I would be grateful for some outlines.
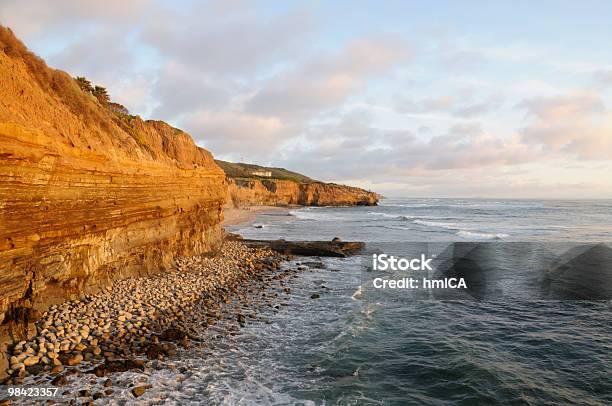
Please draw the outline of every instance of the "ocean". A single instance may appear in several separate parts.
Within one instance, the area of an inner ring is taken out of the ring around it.
[[[508,295],[489,294],[484,300],[440,300],[436,298],[416,298],[412,292],[365,292],[363,288],[374,275],[367,275],[368,261],[358,257],[343,259],[325,259],[319,269],[304,273],[291,283],[292,293],[286,305],[269,317],[270,324],[254,323],[244,328],[231,344],[215,353],[226,361],[204,373],[202,388],[211,402],[228,404],[425,405],[559,404],[603,405],[612,403],[612,316],[610,300],[567,300],[527,294],[522,295],[526,273],[537,272],[529,267],[503,274],[504,286],[515,286]],[[404,246],[448,247],[448,242],[461,241],[508,247],[527,243],[531,250],[540,243],[561,257],[563,251],[581,243],[612,242],[612,201],[562,201],[463,199],[386,199],[378,207],[328,208],[299,208],[284,216],[276,212],[259,215],[254,225],[234,228],[246,238],[301,240],[329,240],[334,237],[365,242],[370,246],[393,250]],[[527,255],[519,250],[510,262],[527,264],[544,255]],[[320,299],[310,299],[312,293],[320,293]]]
[[[515,241],[612,241],[612,201],[499,200],[483,199],[385,199],[376,207],[328,208],[313,207],[293,210],[289,213],[294,218],[277,220],[278,212],[260,216],[255,226],[263,224],[263,228],[248,227],[238,230],[247,238],[328,239],[336,235],[344,239],[371,242],[406,241],[483,241],[492,240]]]
[[[284,405],[612,405],[612,301],[568,298],[558,279],[543,285],[543,271],[586,257],[588,263],[594,256],[597,266],[610,259],[608,244],[596,244],[612,241],[612,201],[560,201],[449,199],[386,199],[378,207],[323,208],[302,208],[258,214],[255,223],[229,228],[247,238],[301,240],[356,240],[367,242],[365,255],[345,258],[295,258],[287,267],[309,266],[286,284],[291,294],[278,296],[278,306],[262,308],[240,329],[234,320],[223,320],[206,331],[205,346],[180,351],[178,357],[165,361],[165,367],[147,372],[146,380],[154,386],[138,401],[143,404]],[[439,263],[450,263],[478,287],[473,296],[458,297],[404,290],[372,290],[372,279],[383,274],[372,270],[371,253],[415,254],[421,251],[436,255]],[[592,292],[609,294],[610,283],[595,283],[588,286]],[[139,373],[126,372],[115,378],[118,382],[139,379]],[[450,260],[464,249],[461,260]],[[124,404],[121,397],[110,402]]]

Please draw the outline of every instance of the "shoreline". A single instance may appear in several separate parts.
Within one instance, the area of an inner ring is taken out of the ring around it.
[[[277,308],[289,291],[285,286],[285,280],[304,270],[282,265],[288,263],[293,257],[279,254],[269,249],[252,249],[237,241],[225,241],[220,252],[214,256],[207,255],[176,258],[174,267],[165,274],[115,281],[111,288],[51,307],[36,324],[37,332],[33,338],[15,344],[10,351],[11,363],[10,378],[3,383],[11,385],[51,385],[59,388],[59,396],[50,399],[56,400],[113,398],[117,395],[135,399],[154,386],[146,380],[147,371],[167,368],[163,360],[176,358],[180,351],[207,345],[203,338],[207,330],[215,327],[218,322],[230,323],[233,327],[227,334],[231,335],[251,319],[259,319],[257,309],[263,306]],[[121,373],[133,371],[142,376],[125,382]],[[10,398],[0,397],[0,402]]]
[[[301,207],[302,206],[292,206],[288,207],[282,206],[275,206],[258,205],[254,206],[250,206],[242,208],[224,208],[224,219],[222,223],[222,227],[226,227],[247,226],[255,222],[258,214],[275,213],[281,214],[282,213],[289,215],[290,210]]]

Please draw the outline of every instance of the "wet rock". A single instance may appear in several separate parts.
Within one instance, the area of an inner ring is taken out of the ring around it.
[[[91,396],[91,392],[88,390],[86,389],[78,391],[78,396],[81,397],[89,397]]]
[[[152,360],[154,359],[158,359],[163,356],[167,355],[162,345],[154,343],[149,345],[148,349],[146,350],[146,354],[147,358]]]
[[[133,388],[132,391],[131,391],[134,397],[139,397],[144,394],[146,390],[152,387],[151,385],[143,385]]]
[[[144,363],[139,360],[108,360],[104,363],[97,366],[87,373],[92,373],[99,377],[105,376],[111,373],[121,372],[125,372],[129,370],[137,369],[143,371],[144,369]]]
[[[320,294],[316,293],[314,293],[309,297],[312,299],[316,299],[320,298]]]
[[[323,269],[325,268],[325,264],[323,262],[317,261],[311,261],[309,262],[303,262],[302,265],[309,267],[307,268],[318,269]]]
[[[183,339],[184,337],[188,336],[188,334],[176,328],[170,328],[166,330],[159,336],[159,340],[166,341],[179,341]]]
[[[68,382],[65,376],[63,375],[59,375],[51,381],[51,384],[54,386],[63,386],[67,384]]]

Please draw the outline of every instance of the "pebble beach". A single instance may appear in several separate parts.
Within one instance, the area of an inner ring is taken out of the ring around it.
[[[226,241],[216,255],[176,258],[174,269],[159,275],[121,280],[99,293],[51,307],[36,324],[37,330],[35,338],[17,343],[12,349],[8,385],[42,385],[59,387],[60,398],[49,398],[46,403],[87,404],[114,394],[113,375],[127,371],[142,371],[160,366],[159,362],[174,357],[179,351],[195,346],[205,346],[202,333],[220,321],[231,324],[230,332],[243,326],[251,319],[257,319],[257,306],[278,307],[282,296],[291,293],[284,281],[305,269],[285,269],[280,266],[282,262],[291,259],[267,249],[250,249],[238,241]],[[134,382],[121,382],[122,390],[129,390],[133,398],[139,397],[152,386],[141,378]],[[96,383],[95,388],[76,391],[62,390],[68,383],[82,382]],[[10,400],[6,398],[2,404],[9,404]]]

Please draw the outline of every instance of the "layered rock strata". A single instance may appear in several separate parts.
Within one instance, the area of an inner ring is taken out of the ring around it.
[[[144,121],[137,117],[115,112],[81,89],[67,73],[48,68],[43,61],[28,51],[7,28],[0,27],[0,339],[4,345],[13,339],[22,339],[32,332],[32,323],[48,305],[94,290],[114,279],[154,272],[167,268],[175,256],[191,255],[214,249],[221,241],[222,209],[226,195],[225,174],[215,163],[210,153],[196,146],[189,135],[162,122]],[[7,361],[0,354],[0,376]]]
[[[380,199],[378,194],[360,188],[330,183],[316,182],[298,182],[290,180],[272,179],[256,179],[228,178],[228,189],[227,204],[238,208],[256,205],[284,206],[289,205],[320,206],[353,206],[362,205],[369,206],[376,205]]]

